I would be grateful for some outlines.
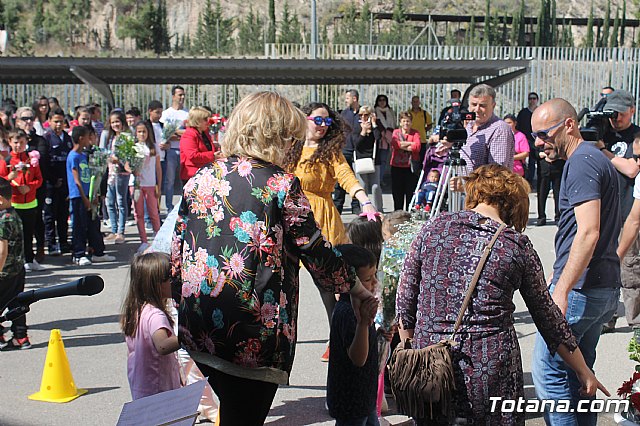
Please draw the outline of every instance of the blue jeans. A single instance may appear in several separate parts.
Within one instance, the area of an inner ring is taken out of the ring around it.
[[[173,209],[173,195],[176,176],[179,172],[180,158],[180,152],[176,149],[170,149],[166,151],[165,164],[166,169],[164,174],[165,202],[168,213]]]
[[[127,210],[126,206],[129,180],[130,176],[129,174],[124,175],[118,174],[114,184],[109,184],[107,188],[107,208],[111,225],[112,233],[124,234],[125,228]]]
[[[620,288],[596,288],[570,291],[566,316],[588,367],[592,370],[596,357],[596,347],[599,340],[603,324],[611,319],[616,310],[620,292]],[[571,400],[571,407],[575,409],[579,401],[586,398],[580,395],[580,384],[575,373],[564,363],[558,354],[551,355],[545,342],[538,332],[534,348],[532,364],[532,376],[538,398],[548,400]],[[552,413],[544,411],[545,422],[549,425],[577,425],[584,426],[597,424],[597,413]],[[553,286],[548,290],[553,294]]]
[[[379,426],[379,423],[375,407],[368,416],[359,418],[343,419],[336,419],[335,426]]]

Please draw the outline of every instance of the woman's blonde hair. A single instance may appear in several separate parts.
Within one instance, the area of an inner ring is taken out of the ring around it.
[[[200,125],[203,120],[207,120],[211,116],[211,112],[203,107],[198,106],[192,107],[189,111],[187,121],[187,127],[191,127],[196,128]]]
[[[359,115],[370,115],[373,113],[373,109],[369,106],[366,105],[362,106],[361,106],[358,112]]]
[[[307,128],[306,118],[303,112],[297,108],[286,98],[275,92],[264,91],[252,94],[242,99],[233,110],[229,118],[227,129],[221,145],[222,152],[226,156],[244,156],[258,159],[278,165],[282,165],[285,154],[291,143],[297,140],[304,140]]]
[[[526,180],[503,166],[495,164],[479,166],[466,179],[465,187],[466,195],[465,208],[471,209],[482,203],[490,205],[497,209],[502,220],[509,226],[513,226],[517,231],[522,232],[526,229],[529,212],[529,198],[530,186]]]

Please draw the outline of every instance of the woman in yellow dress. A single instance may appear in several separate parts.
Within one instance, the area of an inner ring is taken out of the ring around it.
[[[350,166],[346,161],[342,152],[344,142],[343,123],[339,116],[327,105],[323,103],[312,102],[301,109],[307,116],[307,130],[305,140],[295,142],[287,155],[284,168],[299,178],[303,191],[309,200],[312,212],[325,238],[334,246],[349,242],[340,214],[334,204],[331,196],[336,182],[361,203],[363,213],[375,213],[376,209],[368,198],[364,189],[359,183]],[[335,295],[319,290],[327,313],[329,324],[336,301]],[[323,361],[328,361],[328,346],[322,358]]]

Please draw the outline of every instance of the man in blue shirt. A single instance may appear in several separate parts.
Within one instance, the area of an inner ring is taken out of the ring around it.
[[[532,117],[532,128],[537,147],[542,148],[548,157],[567,159],[562,177],[560,195],[560,217],[555,242],[556,257],[549,289],[554,301],[565,315],[588,366],[593,369],[602,325],[612,317],[616,309],[621,285],[619,260],[616,252],[620,227],[617,172],[605,155],[592,143],[582,139],[575,109],[564,99],[552,99],[536,109]],[[558,355],[550,353],[542,337],[537,334],[532,363],[532,374],[538,398],[546,400],[571,400],[571,407],[576,409],[581,398],[579,382],[574,372],[566,367]],[[569,412],[570,413],[545,412],[545,421],[551,425],[568,424],[597,425],[597,413]]]

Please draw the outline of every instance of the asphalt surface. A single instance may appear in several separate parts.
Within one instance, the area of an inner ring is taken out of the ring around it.
[[[121,245],[107,244],[107,253],[116,256],[116,262],[83,268],[72,265],[69,256],[45,259],[47,270],[27,274],[27,290],[64,283],[91,273],[99,273],[105,281],[105,290],[98,295],[90,297],[76,296],[45,300],[35,303],[27,317],[32,348],[24,351],[0,352],[0,380],[2,392],[0,399],[0,426],[43,425],[115,425],[124,403],[131,400],[126,373],[126,346],[118,324],[119,313],[126,287],[129,260],[140,243],[133,225],[127,229],[127,242]],[[328,336],[328,325],[319,294],[304,270],[301,274],[301,291],[297,354],[289,385],[279,388],[266,425],[314,425],[333,424],[325,408],[325,391],[327,364],[320,361]],[[69,403],[61,404],[33,401],[26,398],[40,388],[50,331],[55,328],[60,329],[73,376],[78,387],[87,389],[88,393]],[[615,333],[603,335],[600,341],[595,368],[598,377],[612,393],[633,373],[634,363],[628,359],[626,347],[633,333],[622,318]],[[529,367],[536,329],[521,299],[517,295],[515,321],[522,353],[527,396],[534,396]],[[553,261],[553,240],[556,230],[552,223],[544,227],[530,227],[527,231],[544,264],[545,271],[549,271]],[[612,414],[601,414],[598,424],[613,425]],[[390,414],[386,418],[393,424],[403,424],[404,417]],[[530,415],[527,425],[544,424],[539,415]],[[547,217],[552,217],[553,200],[549,198]],[[535,216],[536,199],[532,194],[532,220]],[[385,194],[385,205],[390,209],[392,205],[391,197]],[[345,223],[353,217],[344,215]]]

